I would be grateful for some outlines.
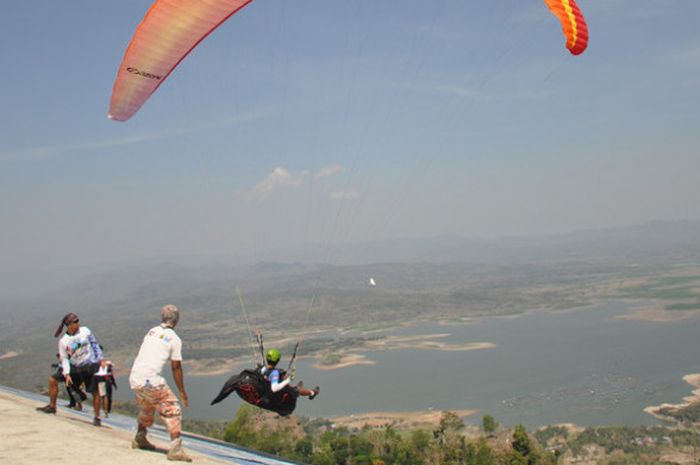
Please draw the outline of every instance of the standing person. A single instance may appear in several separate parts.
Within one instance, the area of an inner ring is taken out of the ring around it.
[[[184,406],[188,408],[189,404],[183,381],[181,346],[181,340],[174,330],[179,320],[179,310],[173,305],[165,305],[161,311],[162,324],[149,330],[144,338],[138,354],[133,364],[129,380],[131,389],[135,392],[136,400],[139,409],[137,434],[132,442],[132,448],[150,450],[156,447],[147,440],[147,428],[153,424],[155,410],[157,409],[166,426],[171,438],[171,442],[167,455],[168,460],[191,462],[192,460],[185,452],[182,446],[181,431],[182,412],[178,399],[171,390],[162,376],[163,367],[167,361],[170,361],[173,376]]]
[[[58,349],[60,361],[66,386],[70,386],[75,383],[77,388],[81,381],[85,384],[85,389],[92,394],[94,413],[93,425],[101,427],[100,412],[100,400],[94,376],[101,364],[102,352],[95,337],[88,327],[80,325],[79,317],[73,313],[68,313],[63,318],[53,337],[58,337],[65,329],[65,333],[58,343]],[[36,409],[42,412],[56,414],[56,403],[58,391],[58,380],[53,377],[49,377],[49,390],[50,404]]]
[[[109,413],[111,413],[112,396],[113,392],[112,389],[113,385],[116,387],[113,368],[113,363],[108,360],[103,362],[96,374],[95,377],[98,387],[98,392],[100,396],[102,404],[102,409],[105,414],[105,417],[109,417]]]

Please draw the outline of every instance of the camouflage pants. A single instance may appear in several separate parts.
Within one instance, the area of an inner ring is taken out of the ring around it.
[[[179,435],[181,431],[181,408],[177,398],[167,385],[163,385],[155,388],[135,388],[136,402],[139,409],[138,422],[140,426],[148,427],[152,425],[154,421],[154,416],[156,409],[164,422],[167,430],[172,435]]]

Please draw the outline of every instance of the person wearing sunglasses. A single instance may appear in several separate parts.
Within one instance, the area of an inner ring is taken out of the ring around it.
[[[58,343],[58,351],[66,386],[74,384],[78,385],[83,381],[86,390],[92,394],[94,412],[93,425],[101,427],[100,410],[100,399],[97,388],[97,383],[94,376],[101,366],[103,355],[101,348],[94,335],[88,327],[80,325],[80,321],[77,315],[73,313],[68,313],[63,318],[53,337],[58,337],[64,333]],[[50,401],[48,405],[36,409],[45,413],[55,414],[58,391],[58,380],[50,376],[48,388]]]

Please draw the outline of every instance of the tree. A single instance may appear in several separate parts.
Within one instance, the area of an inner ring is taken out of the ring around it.
[[[482,419],[482,427],[484,432],[488,435],[492,435],[498,428],[498,424],[495,420],[493,416],[489,414],[485,414]]]
[[[454,438],[466,426],[462,420],[456,413],[447,411],[443,413],[439,423],[438,428],[434,430],[433,435],[440,445],[444,445],[450,438]]]
[[[409,437],[410,443],[412,447],[415,451],[420,451],[428,449],[430,447],[431,439],[430,433],[423,429],[412,430]]]
[[[351,459],[350,461],[354,465],[371,465],[373,446],[369,441],[362,436],[358,435],[350,435],[349,447]]]
[[[336,465],[332,455],[330,451],[323,451],[314,454],[311,461],[311,465]]]
[[[508,465],[528,465],[528,460],[519,452],[514,450],[510,452],[508,459]]]
[[[296,442],[294,449],[294,458],[299,460],[308,462],[312,456],[313,452],[313,444],[311,438],[306,436]]]
[[[223,437],[224,441],[237,444],[246,447],[255,447],[257,442],[257,434],[252,429],[249,424],[249,419],[253,413],[253,408],[243,403],[238,410],[234,421],[229,423],[224,431]]]
[[[494,465],[494,454],[492,449],[488,445],[485,440],[481,439],[479,442],[476,453],[475,461],[475,465]]]
[[[341,436],[336,436],[330,443],[331,448],[336,465],[346,465],[350,456],[349,446],[349,442],[348,438]]]
[[[443,413],[439,425],[439,430],[443,431],[443,432],[451,430],[454,431],[460,431],[466,427],[463,421],[455,412],[448,411]]]
[[[519,423],[516,427],[514,431],[512,444],[513,452],[511,456],[511,463],[514,465],[534,465],[543,462],[541,454],[531,443],[527,431],[523,425]]]
[[[513,449],[524,457],[528,458],[531,452],[531,448],[530,441],[525,428],[522,424],[518,424],[515,428],[513,436],[513,441],[512,445]]]

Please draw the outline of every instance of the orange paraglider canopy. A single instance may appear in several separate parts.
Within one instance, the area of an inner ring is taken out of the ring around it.
[[[108,117],[118,121],[125,121],[132,117],[164,81],[181,61],[205,38],[216,28],[253,0],[156,0],[135,32],[122,61],[114,84]],[[586,48],[588,40],[588,29],[580,10],[574,0],[544,0],[548,8],[560,19],[567,42],[567,48],[575,55],[581,54]]]
[[[156,0],[135,32],[119,68],[110,103],[109,118],[120,121],[126,121],[138,110],[193,48],[215,29],[252,0]]]
[[[588,30],[586,22],[579,8],[574,0],[544,0],[545,3],[555,16],[561,21],[564,34],[566,38],[566,46],[573,55],[579,55],[586,49],[588,42]]]

